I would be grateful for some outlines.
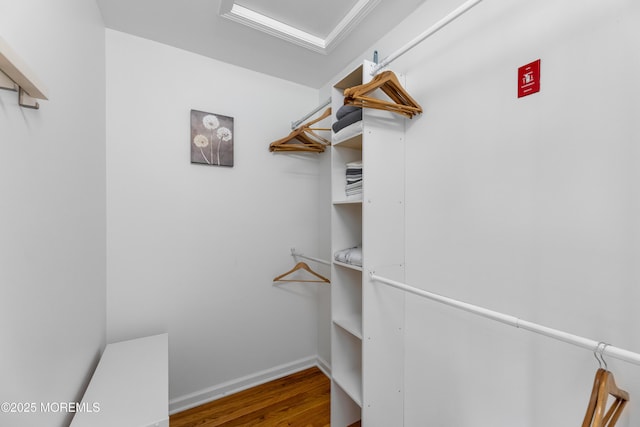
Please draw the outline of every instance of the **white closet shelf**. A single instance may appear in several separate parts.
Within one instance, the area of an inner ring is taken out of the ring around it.
[[[359,133],[351,137],[338,141],[334,141],[333,144],[334,147],[342,147],[355,149],[359,150],[363,149],[362,148],[363,133]]]
[[[354,70],[348,75],[334,85],[335,88],[343,90],[357,85],[362,84],[363,68],[362,64]]]
[[[333,204],[336,205],[343,205],[358,204],[362,204],[362,198],[352,198],[354,199],[337,200],[333,201]]]
[[[25,94],[30,98],[47,100],[46,90],[42,84],[31,70],[10,46],[0,36],[0,75],[0,87],[4,89],[15,90],[20,90],[21,98],[21,105]],[[27,104],[22,106],[29,106],[37,109],[37,103],[31,101],[26,99]]]
[[[360,266],[355,265],[341,262],[335,260],[334,259],[333,264],[341,267],[358,271],[363,271],[362,267]]]
[[[354,315],[350,317],[345,316],[343,317],[335,318],[333,321],[334,324],[340,327],[357,338],[362,340],[363,336],[362,331],[362,324],[361,315]]]
[[[360,378],[358,377],[358,373],[354,371],[355,372],[349,372],[342,374],[334,374],[333,380],[358,406],[362,407],[362,388],[360,384]]]

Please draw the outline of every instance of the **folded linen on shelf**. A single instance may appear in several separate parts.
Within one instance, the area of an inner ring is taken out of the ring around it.
[[[362,183],[361,181],[356,183],[347,185],[345,190],[346,196],[361,195],[363,191],[362,187]]]
[[[354,161],[346,164],[346,183],[345,192],[347,196],[350,196],[362,194],[363,190],[362,183],[362,168],[363,164],[362,161]]]
[[[363,130],[363,121],[358,121],[350,125],[333,134],[333,143],[339,143],[357,135],[362,134]]]
[[[332,128],[334,132],[338,132],[344,128],[354,123],[362,120],[362,109],[358,109],[358,110],[351,112],[347,114],[342,118],[332,124]]]
[[[337,251],[334,255],[334,259],[339,262],[352,265],[358,266],[362,267],[363,257],[361,244],[357,246]]]
[[[346,116],[346,115],[355,111],[362,111],[362,108],[358,106],[348,105],[343,105],[337,110],[336,115],[336,119],[339,120]]]

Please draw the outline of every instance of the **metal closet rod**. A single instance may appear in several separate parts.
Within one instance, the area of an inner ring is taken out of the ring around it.
[[[298,257],[306,259],[327,265],[331,265],[332,264],[328,261],[317,258],[307,256],[301,253],[297,252],[295,248],[291,248],[291,255],[295,257]]]
[[[328,98],[328,99],[317,107],[317,108],[310,112],[300,119],[291,123],[291,129],[294,130],[300,126],[301,124],[321,110],[331,104],[331,98]]]
[[[396,59],[426,39],[440,30],[472,8],[481,2],[483,0],[469,0],[437,22],[418,36],[396,51],[382,60],[381,62],[374,67],[370,74],[374,75],[383,68],[387,66]]]
[[[600,354],[605,355],[637,365],[640,365],[640,354],[606,344],[606,343],[593,340],[517,318],[513,316],[498,312],[457,300],[410,286],[406,284],[376,275],[375,272],[370,272],[371,279],[390,286],[425,298],[493,320],[518,328],[523,329],[576,346],[591,350]]]

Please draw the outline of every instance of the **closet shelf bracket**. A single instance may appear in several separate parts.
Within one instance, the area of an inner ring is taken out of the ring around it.
[[[19,104],[21,107],[33,109],[39,109],[39,104],[36,100],[35,98],[31,97],[26,93],[22,87],[19,87],[18,91],[19,95]]]
[[[44,87],[37,79],[34,74],[14,51],[8,45],[1,37],[0,39],[0,88],[3,89],[18,92],[19,101],[19,105],[26,108],[38,109],[39,105],[36,99],[40,99],[47,100]]]

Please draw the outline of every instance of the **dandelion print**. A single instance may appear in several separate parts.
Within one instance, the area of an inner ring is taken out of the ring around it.
[[[214,115],[206,115],[202,120],[204,127],[209,130],[213,130],[219,127],[219,122],[218,118]]]
[[[219,121],[218,119],[215,115],[209,114],[205,116],[204,116],[202,120],[203,125],[206,129],[211,130],[211,138],[213,142],[214,137],[213,133],[215,129],[219,127]],[[212,161],[213,161],[213,143],[210,148],[210,152]],[[220,164],[219,161],[219,155],[218,158],[218,164]]]
[[[200,152],[202,155],[207,164],[211,164],[211,163],[207,158],[202,149],[208,146],[209,145],[209,141],[207,137],[201,134],[199,134],[194,137],[193,142],[194,145],[199,148]]]
[[[234,121],[233,117],[231,117],[194,110],[191,110],[191,163],[205,164],[217,166],[233,166],[234,142],[234,134],[233,129]]]
[[[197,147],[202,148],[207,147],[209,144],[208,138],[203,135],[199,134],[194,138],[194,143]]]
[[[218,164],[222,164],[220,162],[220,149],[223,141],[227,142],[232,139],[232,134],[230,130],[228,128],[224,127],[220,127],[217,131],[217,136],[219,140],[218,143],[217,152],[217,156]]]
[[[217,132],[217,137],[222,140],[226,142],[230,140],[232,138],[232,134],[230,130],[228,128],[224,127],[220,127]]]

